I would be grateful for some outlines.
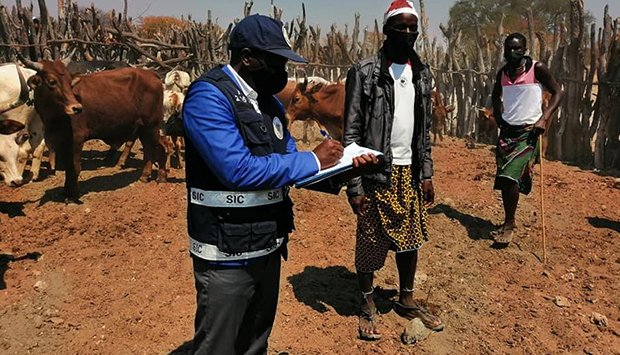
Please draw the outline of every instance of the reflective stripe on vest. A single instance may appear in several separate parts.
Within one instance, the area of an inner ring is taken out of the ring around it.
[[[284,197],[284,193],[283,189],[256,191],[239,192],[231,191],[209,191],[196,188],[190,188],[190,203],[207,207],[232,208],[241,208],[254,207],[273,204],[283,201]]]
[[[270,254],[276,250],[282,245],[284,238],[278,238],[275,245],[266,249],[248,252],[228,253],[221,252],[216,246],[200,242],[190,237],[189,238],[189,249],[192,254],[202,259],[210,261],[234,261],[252,259]]]

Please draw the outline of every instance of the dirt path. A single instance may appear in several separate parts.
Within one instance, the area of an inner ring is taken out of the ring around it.
[[[443,354],[466,353],[561,353],[620,354],[620,190],[613,179],[556,163],[546,163],[547,214],[549,243],[547,268],[540,263],[541,245],[538,230],[538,183],[532,195],[522,199],[518,217],[521,226],[516,242],[504,251],[491,248],[487,233],[502,217],[500,196],[492,191],[494,163],[490,148],[467,150],[464,141],[450,139],[434,150],[437,202],[431,210],[431,240],[421,251],[416,296],[435,305],[448,327],[415,347],[402,346],[399,339],[406,322],[390,312],[380,317],[384,338],[374,344],[357,340],[357,303],[359,298],[353,267],[355,220],[343,195],[331,196],[300,190],[293,191],[298,230],[290,237],[290,260],[283,265],[279,310],[271,343],[274,353],[307,354],[391,354],[424,353]],[[182,171],[172,171],[172,183],[160,184],[138,184],[137,159],[129,169],[100,168],[103,154],[96,151],[87,154],[81,185],[84,205],[72,205],[56,202],[62,173],[14,190],[0,186],[0,354],[44,353],[119,354],[183,353],[192,334],[194,303],[193,283],[185,229],[185,190]],[[392,255],[376,279],[385,297],[394,296],[398,282]],[[608,327],[598,327],[589,321],[593,311],[606,315]],[[559,307],[553,302],[556,296],[566,297],[568,307]],[[382,302],[386,312],[390,303]]]

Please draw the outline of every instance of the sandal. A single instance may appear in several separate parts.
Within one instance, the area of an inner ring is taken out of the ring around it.
[[[400,316],[406,319],[411,320],[415,318],[419,318],[426,327],[434,331],[439,331],[443,330],[445,326],[441,320],[441,319],[435,316],[430,313],[422,306],[418,304],[412,307],[406,306],[398,302],[394,302],[394,311]]]
[[[366,297],[371,294],[374,290],[374,289],[368,293],[363,293],[364,297],[364,303],[361,307],[360,311],[359,320],[358,330],[359,334],[359,338],[363,340],[377,340],[381,338],[381,334],[377,333],[376,326],[376,320],[375,316],[378,315],[377,307],[368,305]],[[370,325],[371,332],[364,331],[362,328],[362,323],[366,323],[366,325]]]
[[[512,241],[512,239],[514,235],[514,227],[510,228],[505,228],[507,227],[503,226],[501,228],[491,233],[493,237],[495,244],[499,246],[508,246]]]

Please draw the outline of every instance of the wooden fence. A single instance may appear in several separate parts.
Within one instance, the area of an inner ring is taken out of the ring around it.
[[[40,26],[33,23],[34,6],[23,6],[20,0],[10,7],[0,0],[0,61],[7,62],[15,61],[15,50],[34,60],[41,58],[51,59],[71,56],[75,60],[118,60],[164,72],[178,66],[196,77],[214,65],[228,61],[227,45],[230,32],[238,19],[223,28],[214,22],[210,10],[204,24],[185,17],[180,25],[173,25],[148,37],[141,34],[138,21],[127,16],[127,0],[122,11],[105,13],[93,6],[81,8],[72,0],[58,0],[59,12],[56,18],[49,16],[45,0],[38,0]],[[548,135],[547,157],[602,169],[620,169],[620,19],[612,20],[606,8],[602,28],[585,28],[583,0],[566,0],[571,2],[571,17],[558,20],[550,40],[547,34],[533,31],[531,10],[528,17],[528,38],[532,56],[548,64],[563,86],[567,95]],[[467,51],[461,47],[462,30],[452,23],[440,27],[447,44],[446,48],[430,38],[424,0],[418,0],[422,27],[417,49],[432,67],[435,86],[457,110],[448,122],[446,133],[454,136],[480,139],[476,106],[490,106],[490,96],[495,74],[502,64],[502,44],[507,32],[502,18],[497,21],[497,34],[491,39],[477,31],[476,48]],[[304,4],[298,17],[284,19],[283,11],[271,3],[270,16],[283,20],[294,49],[311,62],[305,66],[291,64],[289,72],[297,75],[320,76],[333,81],[344,78],[349,67],[355,62],[377,52],[384,40],[378,22],[369,28],[361,28],[359,15],[354,14],[352,27],[332,25],[328,31],[308,24]],[[252,13],[253,1],[246,1],[239,17]]]

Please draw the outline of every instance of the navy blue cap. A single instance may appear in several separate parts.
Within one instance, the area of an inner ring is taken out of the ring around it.
[[[246,17],[235,26],[230,35],[230,39],[229,48],[233,48],[240,49],[247,48],[260,50],[275,54],[296,62],[306,63],[308,61],[293,51],[283,23],[270,17],[256,14]]]

